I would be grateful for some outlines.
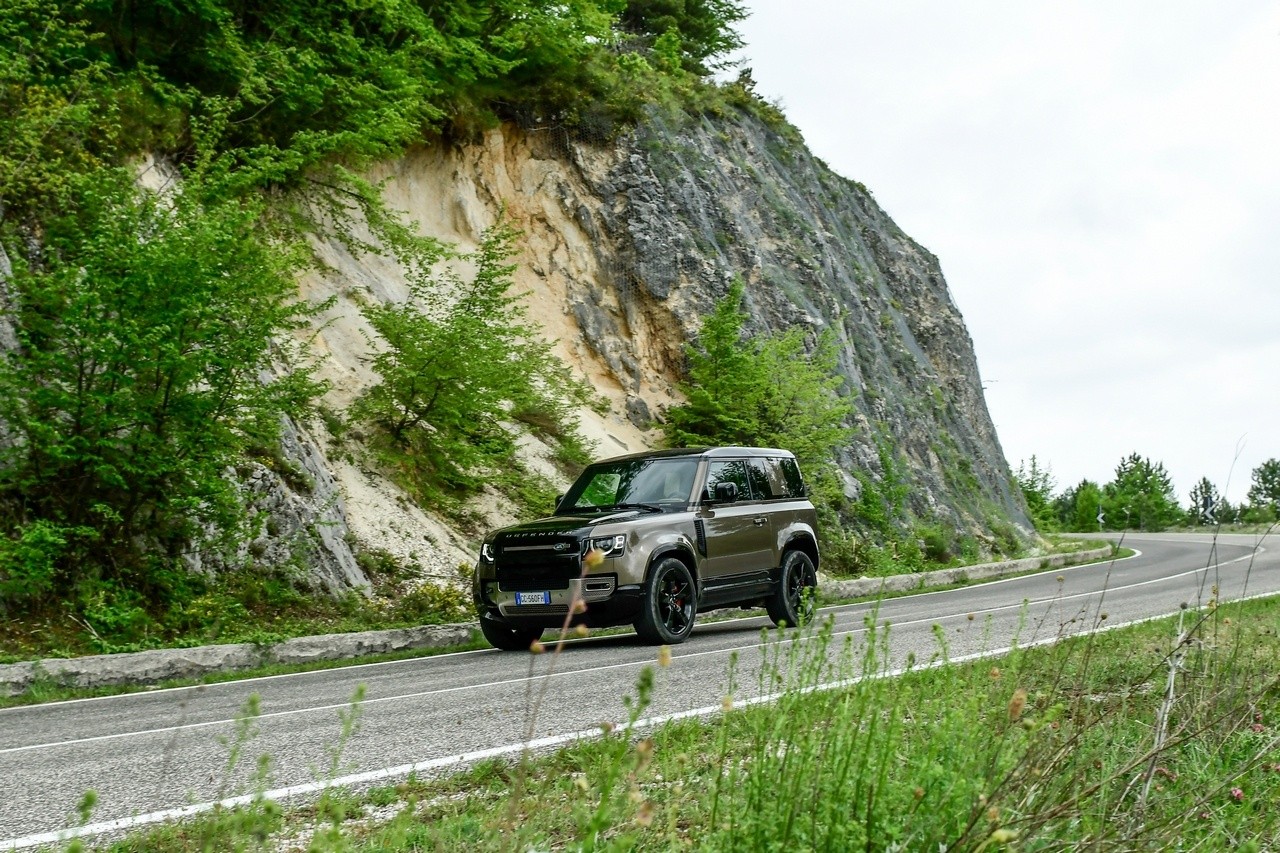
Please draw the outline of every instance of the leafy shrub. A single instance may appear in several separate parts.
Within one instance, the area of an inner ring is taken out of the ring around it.
[[[261,205],[202,199],[198,180],[167,200],[137,189],[128,170],[103,170],[73,180],[80,203],[75,212],[49,221],[44,236],[45,249],[37,260],[17,263],[11,285],[17,293],[20,349],[0,356],[0,417],[17,439],[0,446],[0,516],[19,529],[91,531],[65,539],[45,585],[65,594],[85,579],[119,580],[145,594],[162,593],[168,584],[149,574],[169,561],[144,558],[146,551],[174,554],[203,525],[234,532],[244,525],[236,490],[223,474],[248,447],[274,443],[282,414],[299,411],[319,389],[305,370],[262,381],[287,354],[274,343],[307,313],[297,302],[293,277],[301,258],[267,245],[261,234]],[[45,534],[46,554],[55,541]]]
[[[461,259],[475,264],[474,276],[465,280],[453,265],[436,266],[441,257],[428,247],[419,247],[410,286],[411,298],[404,303],[367,305],[362,311],[385,344],[371,362],[382,380],[357,401],[352,415],[374,425],[383,439],[384,457],[394,472],[421,496],[432,502],[478,489],[491,469],[511,469],[515,447],[513,435],[506,423],[517,411],[521,420],[549,436],[576,436],[575,407],[597,403],[592,390],[559,362],[528,317],[519,295],[510,294],[514,266],[506,261],[513,253],[517,232],[501,222],[485,233],[478,251]]]

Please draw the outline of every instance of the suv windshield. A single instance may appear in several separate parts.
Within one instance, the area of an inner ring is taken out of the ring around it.
[[[623,506],[645,506],[657,509],[689,504],[699,461],[696,457],[638,459],[601,463],[588,467],[573,485],[557,508],[558,515],[577,511],[607,509]]]

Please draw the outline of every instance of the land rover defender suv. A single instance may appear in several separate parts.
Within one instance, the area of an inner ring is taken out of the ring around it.
[[[474,577],[473,596],[484,635],[498,649],[525,650],[547,629],[580,624],[597,628],[631,623],[647,643],[678,644],[689,636],[697,613],[724,607],[764,607],[776,625],[803,625],[812,618],[818,563],[816,514],[794,456],[785,450],[741,446],[653,451],[612,458],[589,465],[557,504],[552,516],[495,531],[484,539]]]

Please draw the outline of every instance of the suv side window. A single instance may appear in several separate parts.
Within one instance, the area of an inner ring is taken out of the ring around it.
[[[785,491],[780,495],[776,491],[774,495],[796,498],[805,497],[804,484],[797,464],[793,457],[769,458],[771,474],[777,482],[784,487]]]
[[[708,468],[706,485],[704,491],[704,497],[709,500],[715,499],[715,486],[721,482],[731,482],[736,484],[738,492],[738,500],[749,500],[751,496],[746,467],[744,460],[710,461]]]
[[[747,461],[748,477],[750,481],[754,498],[758,500],[766,500],[772,498],[785,496],[782,492],[774,488],[771,482],[765,459],[761,458],[752,458]]]

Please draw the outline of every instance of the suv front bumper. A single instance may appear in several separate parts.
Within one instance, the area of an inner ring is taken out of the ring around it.
[[[480,580],[477,604],[482,613],[497,621],[517,626],[559,627],[570,616],[569,625],[584,624],[592,628],[629,623],[641,610],[641,591],[638,585],[617,586],[616,574],[586,576],[559,583],[560,589],[533,588],[538,584],[522,581],[517,589],[505,589],[499,581],[492,579]],[[570,613],[575,601],[582,601],[577,613]]]

